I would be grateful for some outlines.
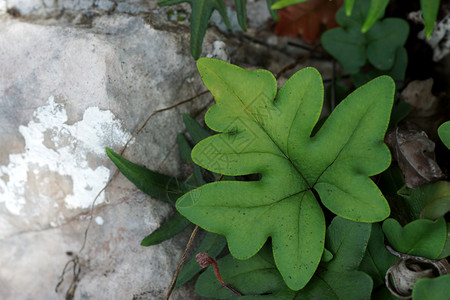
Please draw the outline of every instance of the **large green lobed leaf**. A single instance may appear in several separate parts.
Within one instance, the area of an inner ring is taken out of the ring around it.
[[[193,150],[192,157],[197,164],[214,172],[233,176],[260,173],[260,181],[228,181],[208,184],[186,194],[177,201],[177,209],[190,220],[209,231],[225,235],[232,255],[239,259],[247,259],[256,253],[271,236],[275,262],[289,288],[299,290],[310,280],[320,261],[324,247],[325,225],[323,212],[313,192],[317,192],[323,204],[334,213],[345,218],[361,222],[377,222],[387,217],[390,211],[387,202],[370,177],[385,170],[390,165],[390,153],[383,140],[393,102],[394,82],[387,76],[380,77],[356,90],[339,104],[316,135],[311,138],[311,133],[320,115],[323,101],[323,84],[319,73],[314,68],[306,68],[293,75],[280,90],[276,99],[276,80],[270,72],[263,70],[248,71],[227,63],[212,59],[200,59],[197,64],[204,82],[215,98],[217,104],[210,108],[205,117],[206,125],[219,133],[200,142]]]

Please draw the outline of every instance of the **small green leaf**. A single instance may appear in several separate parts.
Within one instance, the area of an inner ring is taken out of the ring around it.
[[[271,9],[271,6],[277,1],[275,0],[266,0],[267,5],[269,12],[271,16],[274,20],[275,21],[279,21],[279,18],[277,10]]]
[[[367,51],[367,58],[372,65],[378,69],[383,70],[388,70],[392,68],[394,64],[394,60],[397,49],[405,44],[409,31],[409,25],[405,20],[397,18],[386,18],[379,22],[375,23],[371,29],[366,33]]]
[[[444,123],[438,128],[438,133],[440,138],[444,144],[449,150],[450,148],[450,121],[448,121]]]
[[[324,248],[324,250],[321,260],[321,262],[325,262],[324,263],[328,262],[332,260],[334,256],[333,255],[328,249]]]
[[[367,248],[362,261],[360,265],[359,270],[364,272],[368,274],[372,277],[374,284],[374,288],[384,284],[384,279],[386,272],[390,267],[397,259],[397,258],[388,252],[385,247],[384,242],[384,237],[383,232],[380,225],[377,223],[372,225],[372,229],[371,234]]]
[[[201,168],[192,161],[191,154],[192,149],[189,143],[186,139],[183,134],[177,134],[177,141],[181,159],[185,163],[191,165],[193,169],[193,176],[190,176],[184,183],[185,185],[189,185],[195,188],[200,186],[206,183],[203,177],[202,173]]]
[[[409,29],[408,23],[402,19],[392,18],[388,18],[375,23],[367,32],[362,33],[361,29],[366,18],[369,8],[369,0],[356,1],[351,17],[346,15],[343,7],[339,9],[336,15],[336,20],[342,27],[329,30],[322,35],[321,40],[323,47],[334,57],[338,60],[349,73],[353,74],[357,73],[365,64],[367,60],[377,69],[386,71],[392,69],[398,48],[402,47],[406,41],[408,35]],[[400,69],[395,71],[400,73]]]
[[[396,89],[398,90],[402,88],[408,61],[407,50],[403,47],[399,47],[396,52],[395,57],[394,63],[391,69],[383,71],[376,68],[372,67],[367,71],[360,70],[359,72],[351,75],[352,80],[356,87],[359,87],[363,85],[377,77],[384,75],[387,75],[393,78],[396,83]],[[397,123],[399,121],[404,117],[405,110],[402,110],[402,113],[395,117]],[[402,108],[409,107],[409,105],[405,102],[399,102],[399,104],[402,103]],[[391,124],[394,117],[391,115]],[[407,113],[409,113],[409,109],[406,109]],[[394,108],[392,113],[394,115]]]
[[[442,300],[446,299],[450,299],[449,293],[450,279],[450,274],[445,275],[434,278],[423,278],[417,281],[413,288],[412,297],[413,300],[429,300],[427,299],[433,300],[438,299]]]
[[[344,0],[345,10],[347,16],[351,16],[353,7],[354,5],[355,0]]]
[[[255,296],[263,294],[271,294],[281,290],[286,289],[283,279],[277,270],[271,254],[270,247],[265,246],[258,254],[247,260],[236,260],[233,256],[228,255],[218,261],[219,269],[224,281],[243,294],[247,296]],[[217,279],[211,267],[201,274],[196,283],[195,289],[199,296],[217,299],[232,299],[237,296],[221,285]]]
[[[212,136],[211,135],[208,130],[207,130],[203,127],[193,118],[188,114],[183,114],[183,121],[188,132],[191,138],[195,144],[199,143],[202,140],[210,136]]]
[[[430,38],[434,28],[438,13],[440,4],[440,0],[420,0],[421,7],[423,19],[425,24],[426,38]]]
[[[447,223],[447,236],[445,244],[443,249],[441,253],[437,259],[441,259],[445,258],[450,255],[450,223]]]
[[[187,140],[182,133],[181,133],[177,135],[177,142],[179,150],[181,161],[188,164],[193,164],[192,158],[191,157],[191,153],[192,149]]]
[[[309,0],[281,0],[279,1],[278,1],[270,7],[271,9],[276,10],[292,5],[305,2]]]
[[[224,236],[223,236],[208,232],[206,232],[198,247],[195,251],[195,253],[206,252],[210,257],[215,258],[222,252],[226,245],[226,240]],[[192,258],[186,262],[180,272],[176,282],[175,289],[183,285],[192,279],[192,278],[203,270],[199,265],[200,264],[196,261],[195,254],[193,254]]]
[[[177,201],[177,209],[190,220],[209,231],[226,235],[231,254],[238,259],[247,259],[256,254],[268,238],[272,237],[275,262],[289,288],[296,290],[301,288],[310,280],[322,256],[324,245],[325,226],[323,213],[318,203],[319,200],[331,211],[343,217],[357,221],[372,222],[380,221],[389,215],[389,208],[386,201],[370,177],[386,169],[390,163],[390,153],[383,141],[392,105],[394,89],[393,81],[387,77],[377,78],[351,94],[338,105],[315,136],[311,137],[311,133],[320,115],[323,99],[323,87],[321,77],[315,69],[307,68],[296,73],[279,91],[277,101],[273,102],[277,89],[275,79],[271,73],[263,70],[248,71],[221,61],[202,58],[197,64],[203,80],[214,96],[217,104],[210,108],[205,117],[208,127],[220,133],[202,141],[194,148],[192,156],[195,162],[211,171],[231,176],[261,173],[261,181],[231,181],[210,183],[186,194]],[[318,193],[320,199],[315,199],[313,189]]]
[[[112,149],[106,147],[106,152],[108,156],[124,176],[128,179],[139,189],[145,193],[160,200],[167,201],[165,202],[173,203],[189,189],[186,187],[175,178],[152,171],[142,166],[137,165],[129,161],[113,151]]]
[[[327,271],[314,278],[310,285],[299,291],[298,296],[294,299],[308,300],[313,299],[342,300],[340,299],[351,300],[370,299],[372,288],[372,279],[366,273],[358,271],[343,272],[331,271]]]
[[[357,270],[360,263],[364,256],[371,232],[371,224],[354,222],[340,217],[335,217],[327,230],[326,241],[326,248],[330,250],[333,254],[333,260],[327,265],[327,270],[331,271],[340,272],[355,270]]]
[[[369,10],[367,14],[367,16],[361,30],[363,32],[361,33],[366,33],[375,23],[375,22],[383,16],[386,8],[389,2],[389,0],[371,0]]]
[[[446,181],[439,181],[437,182],[431,183],[420,186],[414,189],[407,188],[406,186],[399,190],[398,194],[407,200],[410,206],[415,218],[424,218],[434,220],[444,215],[450,211],[450,182]]]
[[[181,232],[192,223],[176,211],[175,214],[167,221],[156,230],[146,237],[141,241],[141,246],[150,246],[158,244],[162,242],[171,238]]]
[[[225,23],[229,27],[231,27],[226,11],[225,6],[222,0],[163,0],[158,3],[159,6],[168,6],[182,3],[187,2],[191,6],[190,29],[190,43],[191,53],[193,57],[197,60],[200,56],[201,53],[203,40],[207,29],[209,20],[213,11],[217,10],[220,14]]]
[[[372,279],[365,272],[356,271],[362,259],[367,246],[371,231],[371,225],[367,224],[350,221],[339,217],[335,217],[327,230],[327,240],[326,247],[333,253],[334,257],[329,263],[324,266],[325,271],[318,271],[311,281],[300,291],[295,299],[302,299],[306,300],[315,299],[356,299],[369,299],[372,289]]]
[[[362,66],[366,63],[366,48],[364,36],[359,29],[353,28],[343,29],[345,28],[334,28],[323,33],[321,37],[321,42],[323,46],[332,56],[338,60],[347,71],[351,74],[357,73]]]
[[[402,228],[400,224],[396,220],[391,218],[384,221],[383,226],[383,230],[390,244],[396,250],[402,253],[429,258],[430,259],[436,259],[441,253],[445,244],[447,236],[447,226],[444,218],[442,217],[435,221],[420,219],[413,221]]]
[[[246,0],[234,0],[238,22],[243,31],[247,31],[247,15],[246,4]]]

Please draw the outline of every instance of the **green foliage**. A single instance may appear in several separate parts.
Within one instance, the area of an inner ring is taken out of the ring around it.
[[[238,22],[242,30],[246,31],[247,29],[247,17],[246,4],[246,0],[234,0]]]
[[[207,232],[204,237],[195,251],[195,253],[205,252],[211,257],[215,258],[222,252],[226,245],[226,240],[223,236]],[[180,272],[176,282],[175,289],[183,285],[193,278],[196,275],[202,271],[202,269],[199,265],[195,258],[195,254],[194,254],[191,259],[186,262]]]
[[[407,61],[406,52],[402,49],[408,35],[409,29],[408,23],[402,19],[392,18],[388,18],[375,22],[371,29],[364,33],[361,31],[365,24],[366,17],[368,16],[370,2],[367,0],[356,1],[356,3],[351,16],[346,16],[344,6],[336,13],[336,20],[342,27],[332,29],[324,33],[321,40],[324,48],[334,57],[338,60],[349,73],[354,74],[358,73],[367,61],[376,69],[371,76],[378,76],[380,72],[394,76],[395,79],[403,79]],[[375,16],[380,17],[379,13],[372,16],[370,20],[376,20]]]
[[[366,252],[360,265],[359,270],[369,274],[372,278],[374,284],[374,288],[379,286],[384,285],[384,279],[386,272],[389,268],[397,259],[396,257],[391,254],[385,249],[384,242],[384,237],[383,232],[380,225],[377,223],[372,225],[372,229],[369,241]]]
[[[270,9],[279,9],[292,5],[304,2],[306,2],[309,0],[282,0],[278,1],[270,7],[272,8]]]
[[[420,0],[421,7],[423,19],[424,19],[426,36],[428,38],[430,38],[436,22],[438,11],[439,10],[440,0]]]
[[[438,133],[440,138],[446,147],[450,149],[450,121],[448,121],[444,123],[438,128]]]
[[[450,182],[446,181],[439,181],[432,183],[426,184],[413,189],[408,188],[405,186],[398,191],[398,194],[407,200],[415,219],[421,218],[425,218],[433,220],[445,215],[446,213],[450,211]]]
[[[237,260],[232,255],[228,255],[218,261],[220,272],[224,280],[233,287],[237,289],[247,297],[259,295],[267,293],[274,294],[282,292],[286,287],[280,274],[277,269],[272,256],[270,246],[266,245],[254,256],[247,260]],[[232,299],[237,296],[229,290],[223,287],[218,281],[214,273],[212,268],[208,268],[199,278],[196,283],[196,291],[200,296],[218,299]]]
[[[352,14],[353,6],[354,6],[355,0],[344,0],[344,4],[346,15],[349,16]]]
[[[440,0],[420,0],[420,3],[425,25],[426,37],[430,38],[432,32],[436,21],[438,10],[439,10]],[[370,7],[362,29],[363,33],[368,31],[372,27],[376,20],[383,16],[385,10],[390,0],[370,0]],[[345,6],[345,11],[347,16],[351,16],[355,0],[344,0]]]
[[[137,165],[129,161],[113,151],[112,149],[106,148],[107,155],[125,177],[131,181],[138,189],[151,196],[157,198],[166,202],[173,203],[190,188],[185,184],[172,177],[161,174],[150,170],[142,166]]]
[[[141,241],[141,245],[146,247],[158,244],[162,242],[171,238],[181,232],[188,227],[191,223],[187,219],[177,212],[166,222],[151,234],[146,237]]]
[[[158,5],[163,6],[168,6],[182,3],[187,2],[191,6],[190,29],[190,47],[192,56],[196,59],[200,57],[203,40],[207,29],[209,20],[213,11],[216,10],[219,12],[223,20],[228,27],[231,27],[226,11],[225,6],[222,0],[163,0],[158,3]]]
[[[371,278],[366,273],[358,271],[358,267],[364,255],[369,239],[371,232],[371,225],[367,224],[350,221],[339,217],[335,217],[327,230],[326,247],[333,253],[334,257],[329,263],[324,265],[323,272],[320,268],[313,278],[304,289],[300,290],[295,299],[302,299],[306,300],[313,299],[369,299],[373,284]]]
[[[275,262],[288,286],[295,290],[303,288],[312,276],[322,256],[325,231],[324,216],[312,190],[318,193],[323,204],[337,215],[357,221],[374,222],[382,220],[388,216],[389,208],[386,201],[369,177],[383,171],[390,164],[390,154],[383,141],[392,102],[394,87],[392,80],[386,77],[381,77],[358,89],[339,104],[314,137],[310,136],[321,110],[323,95],[322,81],[316,69],[306,68],[296,73],[281,89],[275,102],[276,82],[272,74],[264,70],[248,71],[214,59],[200,59],[197,64],[205,85],[210,89],[217,103],[207,113],[205,119],[210,128],[221,133],[201,141],[193,150],[192,157],[195,162],[206,169],[222,174],[235,176],[259,173],[263,178],[258,181],[243,182],[239,181],[219,182],[208,184],[186,194],[177,201],[177,209],[190,220],[209,231],[226,235],[231,254],[238,259],[247,259],[257,253],[270,235],[272,237]]]
[[[245,295],[238,299],[347,299],[369,299],[372,288],[372,281],[368,275],[356,270],[364,254],[369,239],[371,228],[370,224],[359,223],[335,217],[327,230],[327,247],[335,257],[329,262],[323,264],[323,268],[319,268],[311,281],[303,289],[298,292],[291,290],[286,286],[274,262],[268,243],[254,256],[247,260],[238,260],[229,255],[218,261],[221,273],[225,281]],[[233,299],[237,297],[228,290],[222,287],[215,277],[211,267],[198,278],[196,289],[200,296],[217,299]]]
[[[442,217],[434,221],[423,219],[419,219],[412,222],[403,227],[394,219],[388,219],[383,222],[383,230],[390,244],[393,248],[402,253],[418,256],[422,256],[431,259],[435,259],[441,256],[447,239],[447,226],[444,218]]]
[[[369,10],[368,10],[366,18],[362,26],[361,31],[362,33],[366,33],[375,23],[377,20],[381,18],[384,14],[384,12],[389,2],[389,0],[371,0],[370,3]]]
[[[231,29],[231,25],[227,15],[226,8],[223,0],[163,0],[157,3],[160,6],[169,6],[187,2],[191,6],[190,27],[190,48],[192,56],[197,60],[201,54],[203,41],[208,25],[210,18],[214,10],[218,11],[227,27]],[[243,31],[247,31],[247,19],[246,0],[234,0],[238,22]],[[278,16],[276,11],[270,8],[273,4],[275,0],[266,0],[269,12],[274,20],[278,21]]]
[[[450,284],[450,274],[445,275],[435,278],[423,278],[418,281],[414,286],[412,296],[412,300],[426,300],[431,299],[429,300],[440,299],[450,299],[448,291]]]

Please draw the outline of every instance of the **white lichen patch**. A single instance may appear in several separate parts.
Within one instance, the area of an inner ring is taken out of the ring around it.
[[[18,154],[9,154],[9,164],[0,166],[0,203],[4,203],[7,210],[14,215],[39,215],[41,206],[53,202],[57,207],[56,197],[62,199],[65,207],[71,209],[89,207],[97,193],[102,189],[109,179],[110,173],[109,169],[100,164],[93,168],[89,165],[87,157],[102,161],[106,160],[105,147],[123,146],[131,136],[110,111],[92,107],[87,108],[83,115],[83,119],[71,125],[66,124],[68,118],[64,104],[55,102],[55,98],[51,96],[45,105],[36,109],[33,114],[33,119],[25,126],[20,126],[19,130],[25,141],[25,152]],[[49,191],[44,189],[58,189],[62,185],[57,178],[65,178],[64,188],[59,191]],[[102,194],[96,203],[100,203],[105,200]],[[56,174],[59,176],[49,175],[45,174]],[[66,185],[71,184],[71,189]]]
[[[96,216],[94,219],[97,224],[99,225],[103,225],[104,223],[104,219],[100,216]]]

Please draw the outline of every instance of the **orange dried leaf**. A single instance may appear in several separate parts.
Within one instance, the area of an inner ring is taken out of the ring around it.
[[[337,11],[343,4],[343,0],[312,0],[305,2],[290,6],[287,7],[278,11],[280,20],[275,27],[275,33],[279,35],[284,35],[296,37],[297,35],[301,35],[306,42],[311,43],[315,41],[319,36],[322,30],[322,27],[326,27],[327,30],[338,26],[335,19],[335,15]]]

